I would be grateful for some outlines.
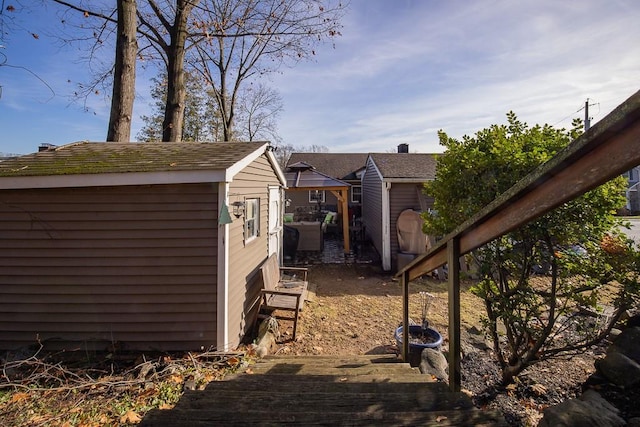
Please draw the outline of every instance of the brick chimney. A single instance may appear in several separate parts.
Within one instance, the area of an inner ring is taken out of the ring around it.
[[[55,145],[48,143],[41,143],[38,148],[38,152],[49,151],[51,151],[55,149],[56,147]]]

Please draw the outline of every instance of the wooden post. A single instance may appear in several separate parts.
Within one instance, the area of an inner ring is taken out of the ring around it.
[[[402,335],[402,357],[404,362],[409,362],[409,277],[408,272],[404,272],[401,277],[401,283],[403,295],[403,305],[402,322],[403,326]]]
[[[342,208],[342,223],[343,231],[344,253],[347,254],[350,252],[350,246],[349,223],[350,219],[349,218],[348,208],[347,191],[345,190],[340,190],[341,199],[340,201]]]
[[[459,237],[455,237],[447,242],[448,278],[449,329],[448,333],[449,339],[449,355],[448,359],[449,367],[449,387],[451,392],[459,392],[461,388],[461,345],[460,334],[461,330],[460,311],[460,241]]]

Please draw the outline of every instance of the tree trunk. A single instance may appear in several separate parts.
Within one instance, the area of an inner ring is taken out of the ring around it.
[[[177,4],[175,20],[170,32],[170,44],[166,53],[168,62],[167,71],[168,85],[165,112],[163,123],[163,142],[181,142],[184,122],[185,101],[186,95],[184,80],[185,45],[187,37],[187,22],[192,9],[199,1],[190,0],[178,0]]]
[[[115,61],[113,88],[110,117],[107,136],[107,141],[120,142],[129,142],[130,138],[133,106],[135,95],[135,87],[137,44],[136,34],[137,28],[136,12],[137,8],[135,0],[118,0],[117,5],[118,14],[117,29],[117,37]]]

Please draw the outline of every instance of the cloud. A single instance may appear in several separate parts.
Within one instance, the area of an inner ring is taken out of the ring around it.
[[[588,97],[596,103],[593,109],[597,121],[636,91],[640,65],[640,6],[631,1],[534,2],[481,1],[462,4],[455,2],[387,2],[353,0],[351,13],[345,23],[344,40],[338,39],[336,50],[321,50],[317,62],[286,70],[282,79],[276,81],[284,95],[285,111],[280,128],[284,141],[300,145],[323,144],[335,151],[387,151],[402,141],[423,152],[441,150],[437,143],[437,129],[443,129],[453,137],[471,134],[494,123],[504,123],[506,111],[514,110],[521,119],[531,124],[542,123],[568,127],[573,117],[581,117],[580,108]]]

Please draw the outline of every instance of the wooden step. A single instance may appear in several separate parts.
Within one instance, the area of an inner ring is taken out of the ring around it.
[[[390,413],[386,412],[362,413],[363,412],[339,413],[323,410],[315,412],[295,413],[256,410],[243,414],[233,411],[218,410],[196,411],[174,409],[167,411],[153,410],[147,414],[139,426],[171,426],[175,427],[223,425],[228,426],[275,426],[288,425],[311,426],[418,426],[459,427],[463,426],[474,427],[500,427],[508,425],[500,414],[495,411],[463,410],[447,411]]]
[[[335,362],[344,364],[355,363],[404,363],[400,357],[394,354],[376,354],[374,355],[350,355],[346,356],[326,355],[307,355],[299,356],[277,355],[269,355],[258,361],[263,362],[268,362],[275,361],[305,363],[311,362],[316,363],[327,362],[331,363]]]
[[[334,412],[351,412],[355,410],[361,412],[381,411],[394,412],[417,411],[437,411],[455,409],[472,409],[473,405],[466,396],[460,393],[451,393],[433,390],[428,384],[413,384],[414,387],[408,387],[404,390],[380,387],[379,392],[351,390],[347,387],[334,389],[330,391],[316,391],[314,383],[305,388],[287,391],[255,390],[230,391],[223,387],[214,387],[204,392],[194,392],[180,405],[180,409],[205,410],[212,407],[212,403],[226,410],[235,410],[239,412],[250,411],[258,404],[261,410],[286,411],[291,413],[306,412],[315,412],[319,407],[328,408]]]
[[[274,356],[265,358],[250,366],[247,372],[227,376],[224,381],[212,382],[202,391],[185,392],[175,408],[166,411],[152,410],[143,419],[140,426],[204,426],[214,425],[237,426],[254,425],[261,426],[284,425],[339,426],[402,425],[473,426],[507,426],[500,412],[493,411],[481,411],[473,407],[470,398],[462,393],[451,393],[445,383],[429,382],[431,377],[423,375],[393,355],[365,355],[361,356]]]
[[[282,384],[299,382],[300,383],[318,382],[335,383],[367,383],[371,384],[378,383],[430,383],[431,378],[412,371],[391,374],[387,373],[350,375],[307,375],[285,374],[272,375],[258,374],[234,374],[226,376],[224,382],[231,384],[239,382],[246,383],[253,382],[255,386],[275,387]]]
[[[374,374],[383,372],[394,373],[413,372],[419,375],[419,370],[415,368],[411,368],[409,364],[401,362],[397,358],[384,357],[380,358],[358,357],[353,358],[337,357],[307,357],[303,358],[281,357],[273,357],[263,359],[250,366],[249,372],[273,375],[293,374],[306,375],[357,375]]]

